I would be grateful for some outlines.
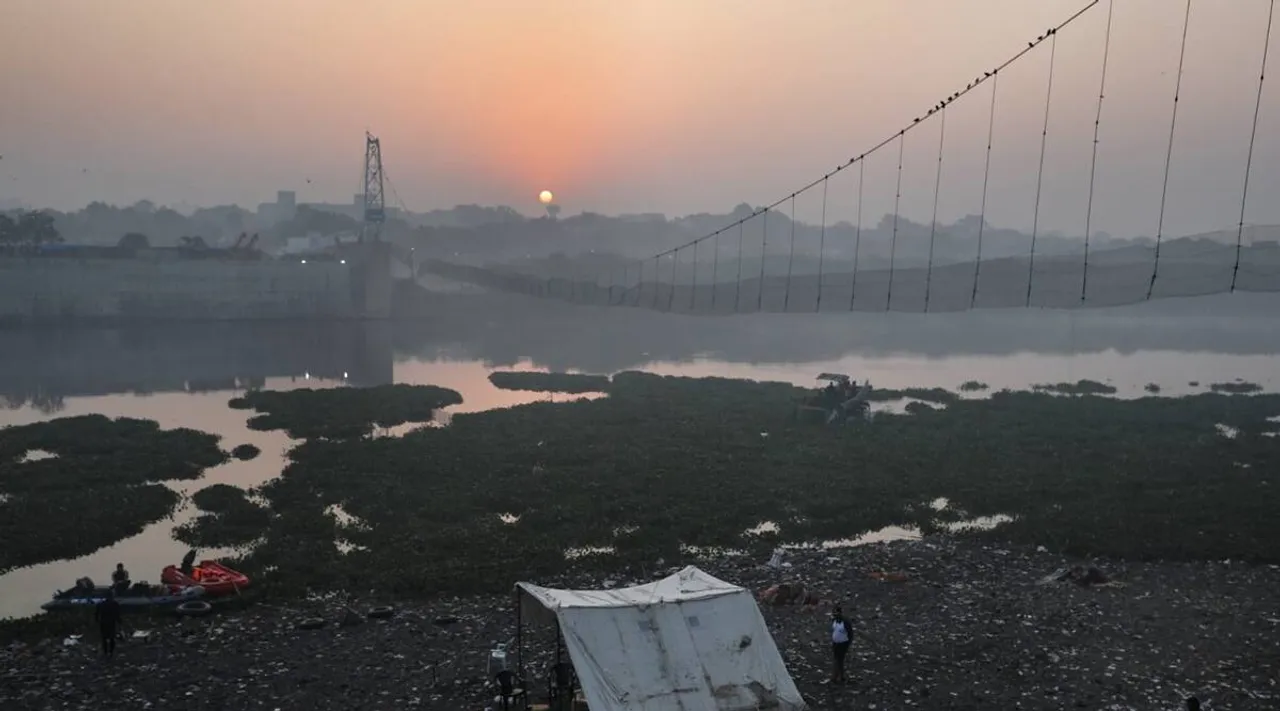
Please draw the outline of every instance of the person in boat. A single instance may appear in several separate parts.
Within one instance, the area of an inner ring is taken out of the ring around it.
[[[180,571],[189,578],[192,574],[197,553],[196,549],[191,549],[183,558],[180,565]]]
[[[104,599],[95,606],[94,616],[99,628],[103,652],[105,658],[112,658],[114,655],[121,614],[121,608],[115,597],[114,590],[109,589]]]
[[[112,587],[118,591],[128,591],[130,584],[130,576],[127,570],[124,568],[123,563],[118,563],[115,570],[112,574]]]

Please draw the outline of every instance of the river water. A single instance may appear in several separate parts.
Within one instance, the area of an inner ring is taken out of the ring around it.
[[[456,389],[465,401],[450,412],[478,411],[549,399],[546,394],[503,391],[487,381],[493,370],[549,370],[609,373],[634,368],[661,374],[785,381],[808,387],[821,371],[846,373],[882,388],[937,386],[952,388],[973,379],[997,389],[1086,378],[1113,384],[1121,397],[1141,397],[1148,382],[1160,385],[1163,396],[1203,391],[1210,383],[1242,380],[1257,383],[1269,391],[1280,389],[1274,353],[1280,352],[1280,330],[1271,318],[1271,303],[1250,303],[1246,317],[1229,303],[1222,313],[1171,315],[1133,310],[1100,314],[959,314],[942,317],[744,317],[712,319],[624,312],[526,313],[465,304],[436,319],[407,324],[303,326],[207,326],[0,333],[0,415],[0,427],[88,413],[154,419],[164,427],[189,427],[221,435],[225,449],[248,442],[263,450],[254,461],[232,461],[209,470],[201,480],[169,483],[185,495],[216,482],[251,488],[279,475],[292,442],[283,433],[252,431],[245,425],[251,413],[228,408],[227,401],[251,387],[281,389],[389,383],[430,384]],[[104,579],[119,561],[138,579],[156,580],[163,565],[176,562],[186,550],[170,532],[197,512],[186,503],[170,519],[153,524],[138,535],[81,558],[18,569],[0,575],[0,617],[32,615],[53,590],[83,575]]]

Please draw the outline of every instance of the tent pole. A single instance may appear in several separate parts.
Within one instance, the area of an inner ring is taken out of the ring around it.
[[[523,678],[522,649],[522,606],[521,591],[518,585],[516,586],[515,593],[516,617],[516,623],[517,627],[516,634],[516,670],[518,678]]]

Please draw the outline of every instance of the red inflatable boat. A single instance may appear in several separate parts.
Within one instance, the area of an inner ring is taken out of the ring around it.
[[[216,561],[205,560],[193,567],[190,575],[184,574],[177,566],[169,565],[163,569],[161,579],[163,583],[171,585],[193,586],[197,585],[204,588],[208,596],[219,596],[237,593],[249,586],[249,578],[244,574],[229,568]]]

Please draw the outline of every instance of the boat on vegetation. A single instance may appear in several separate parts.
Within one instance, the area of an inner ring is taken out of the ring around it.
[[[165,607],[177,605],[203,597],[207,593],[202,587],[170,584],[154,585],[143,582],[138,582],[122,590],[117,590],[114,596],[117,603],[125,610],[140,610]],[[70,610],[90,608],[105,600],[112,588],[108,586],[93,585],[88,579],[81,579],[76,586],[68,590],[55,592],[51,599],[40,607],[46,611]]]
[[[207,595],[215,597],[236,594],[249,586],[250,580],[247,575],[232,569],[216,561],[206,560],[191,568],[189,573],[184,572],[178,566],[170,565],[162,569],[161,581],[167,584],[183,586],[200,586],[206,591]]]
[[[869,419],[871,388],[869,381],[859,387],[855,379],[846,374],[824,373],[818,375],[816,379],[825,385],[806,391],[801,401],[797,404],[794,417],[798,418],[813,414],[827,424],[839,424]]]

